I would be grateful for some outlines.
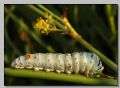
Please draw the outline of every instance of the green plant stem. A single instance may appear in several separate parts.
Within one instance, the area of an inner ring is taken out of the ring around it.
[[[5,38],[11,47],[15,52],[17,54],[21,54],[21,53],[17,48],[12,42],[10,38],[9,37],[7,29],[7,23],[10,17],[10,15],[8,14],[5,19]],[[15,9],[13,5],[8,12],[8,13],[12,13],[14,10]]]
[[[21,69],[17,69],[5,68],[5,75],[10,76],[18,77],[31,78],[44,79],[51,80],[55,80],[68,82],[81,84],[96,85],[117,85],[117,80],[113,79],[101,78],[89,78],[85,76],[81,75],[77,75],[73,74],[69,75],[64,73],[59,74],[54,72],[36,71],[38,72],[31,70]]]
[[[117,65],[107,57],[98,50],[95,48],[81,37],[75,30],[68,21],[67,21],[66,25],[69,31],[69,35],[76,40],[85,47],[92,52],[96,53],[106,65],[110,67],[110,68],[116,72],[117,72]],[[61,22],[63,22],[61,18],[60,20],[60,17],[59,17],[46,8],[42,5],[39,5],[40,8],[50,14],[55,18]]]
[[[37,5],[38,7],[50,14],[56,19],[61,22],[62,22],[61,18],[46,8],[42,5]]]
[[[116,35],[116,29],[114,16],[112,12],[112,5],[107,4],[106,7],[106,13],[107,15],[110,28],[113,35],[112,37],[112,41],[115,37]]]

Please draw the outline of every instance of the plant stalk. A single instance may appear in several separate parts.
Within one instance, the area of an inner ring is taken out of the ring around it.
[[[73,74],[69,75],[64,73],[59,74],[54,72],[36,71],[38,72],[31,70],[21,69],[17,69],[5,68],[5,75],[8,76],[19,77],[30,78],[43,79],[52,80],[63,81],[73,83],[81,84],[94,85],[106,85],[117,86],[117,80],[113,79],[101,78],[91,78],[81,75],[77,75]]]

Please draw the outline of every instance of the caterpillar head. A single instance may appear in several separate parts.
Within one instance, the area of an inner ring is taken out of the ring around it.
[[[12,62],[11,67],[18,68],[24,68],[24,64],[25,56],[20,56],[18,57]]]

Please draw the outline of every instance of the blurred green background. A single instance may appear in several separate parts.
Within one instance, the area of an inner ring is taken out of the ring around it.
[[[53,32],[46,36],[47,35],[42,35],[34,30],[33,27],[34,23],[35,23],[37,18],[41,16],[38,12],[33,9],[28,5],[14,5],[6,4],[4,7],[4,36],[4,44],[5,52],[4,57],[5,55],[4,62],[5,60],[4,65],[6,67],[10,67],[11,62],[19,55],[23,55],[27,53],[39,53],[37,52],[45,53],[49,52],[56,53],[60,53],[58,52],[65,53],[80,52],[85,51],[89,51],[69,36],[67,35],[62,35],[59,33]],[[118,6],[117,4],[107,5],[102,5],[97,4],[85,5],[79,4],[81,5],[68,5],[70,4],[64,5],[66,4],[49,5],[45,4],[44,6],[62,18],[64,9],[67,8],[67,17],[69,21],[76,30],[83,38],[97,49],[104,54],[114,62],[117,63],[118,61]],[[5,85],[78,85],[76,84],[58,81],[44,80],[36,79],[24,78],[10,77],[5,75],[5,82],[4,80]],[[105,68],[103,72],[109,75],[116,76],[118,75],[103,63],[105,67]],[[31,5],[37,8],[39,8],[38,5]]]

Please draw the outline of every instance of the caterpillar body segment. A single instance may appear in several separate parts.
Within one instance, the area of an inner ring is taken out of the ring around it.
[[[76,52],[72,54],[73,58],[73,71],[76,75],[77,74],[80,72],[80,54]]]
[[[65,71],[67,74],[71,74],[73,71],[73,61],[72,57],[70,53],[68,53],[66,54],[65,63]]]
[[[101,75],[99,74],[103,71],[104,67],[103,68],[102,63],[97,55],[93,53],[87,52],[75,52],[71,54],[69,53],[64,54],[62,53],[40,53],[32,54],[28,54],[21,56],[18,57],[12,62],[11,67],[21,69],[25,68],[26,69],[34,69],[35,71],[44,70],[47,72],[54,71],[58,73],[64,73],[62,72],[69,74],[73,74],[71,73],[78,74],[82,74],[87,76],[88,77],[96,76]]]
[[[56,58],[56,54],[51,53],[47,53],[46,56],[46,60],[47,58],[46,63],[45,70],[49,72],[50,71],[54,71],[55,70],[55,66],[57,59]]]
[[[58,53],[57,55],[56,53],[57,62],[56,63],[56,67],[55,68],[57,73],[61,73],[65,71],[65,58],[66,58],[65,54]]]
[[[86,58],[87,56],[86,57],[87,53],[86,51],[86,53],[82,52],[80,54],[80,73],[84,73],[86,68],[88,64],[86,63],[88,63],[88,59]]]
[[[34,55],[36,55],[36,57],[33,62],[33,68],[35,71],[42,70],[44,69],[46,60],[46,55],[42,53],[38,53]],[[32,56],[34,56],[33,54]],[[31,59],[32,59],[32,58],[31,57]]]
[[[38,63],[37,64],[38,54],[27,54],[26,57],[25,63],[25,67],[26,69],[30,69],[34,68],[36,62],[36,66]]]

